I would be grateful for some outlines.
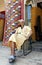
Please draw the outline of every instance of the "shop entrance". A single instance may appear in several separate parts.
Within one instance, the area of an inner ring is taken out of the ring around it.
[[[3,41],[4,29],[5,17],[5,12],[3,11],[1,12],[0,13],[0,41]]]

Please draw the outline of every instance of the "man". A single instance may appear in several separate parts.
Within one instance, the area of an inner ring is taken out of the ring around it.
[[[18,26],[15,33],[11,35],[9,39],[9,43],[11,50],[11,55],[9,59],[9,61],[10,63],[14,61],[16,57],[15,54],[15,47],[18,49],[20,49],[26,39],[27,39],[31,36],[32,32],[31,28],[29,26],[25,26],[24,23],[24,21],[23,20],[19,20],[19,21],[21,24],[21,26]]]

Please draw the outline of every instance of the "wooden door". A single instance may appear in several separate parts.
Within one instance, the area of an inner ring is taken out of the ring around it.
[[[4,27],[4,19],[0,19],[0,41],[4,40],[3,39]]]
[[[4,28],[5,18],[5,11],[1,11],[3,12],[0,12],[0,41],[4,40],[3,39]]]

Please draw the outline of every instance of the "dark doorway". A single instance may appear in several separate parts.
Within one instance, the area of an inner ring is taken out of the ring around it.
[[[42,2],[38,2],[40,3],[37,3],[37,7],[41,8],[42,10]]]

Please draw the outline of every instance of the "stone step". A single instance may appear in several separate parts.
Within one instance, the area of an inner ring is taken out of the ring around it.
[[[32,51],[37,51],[42,52],[42,48],[32,48]]]
[[[34,51],[38,51],[42,52],[42,42],[35,42],[37,43],[33,43],[32,46],[32,50]]]

